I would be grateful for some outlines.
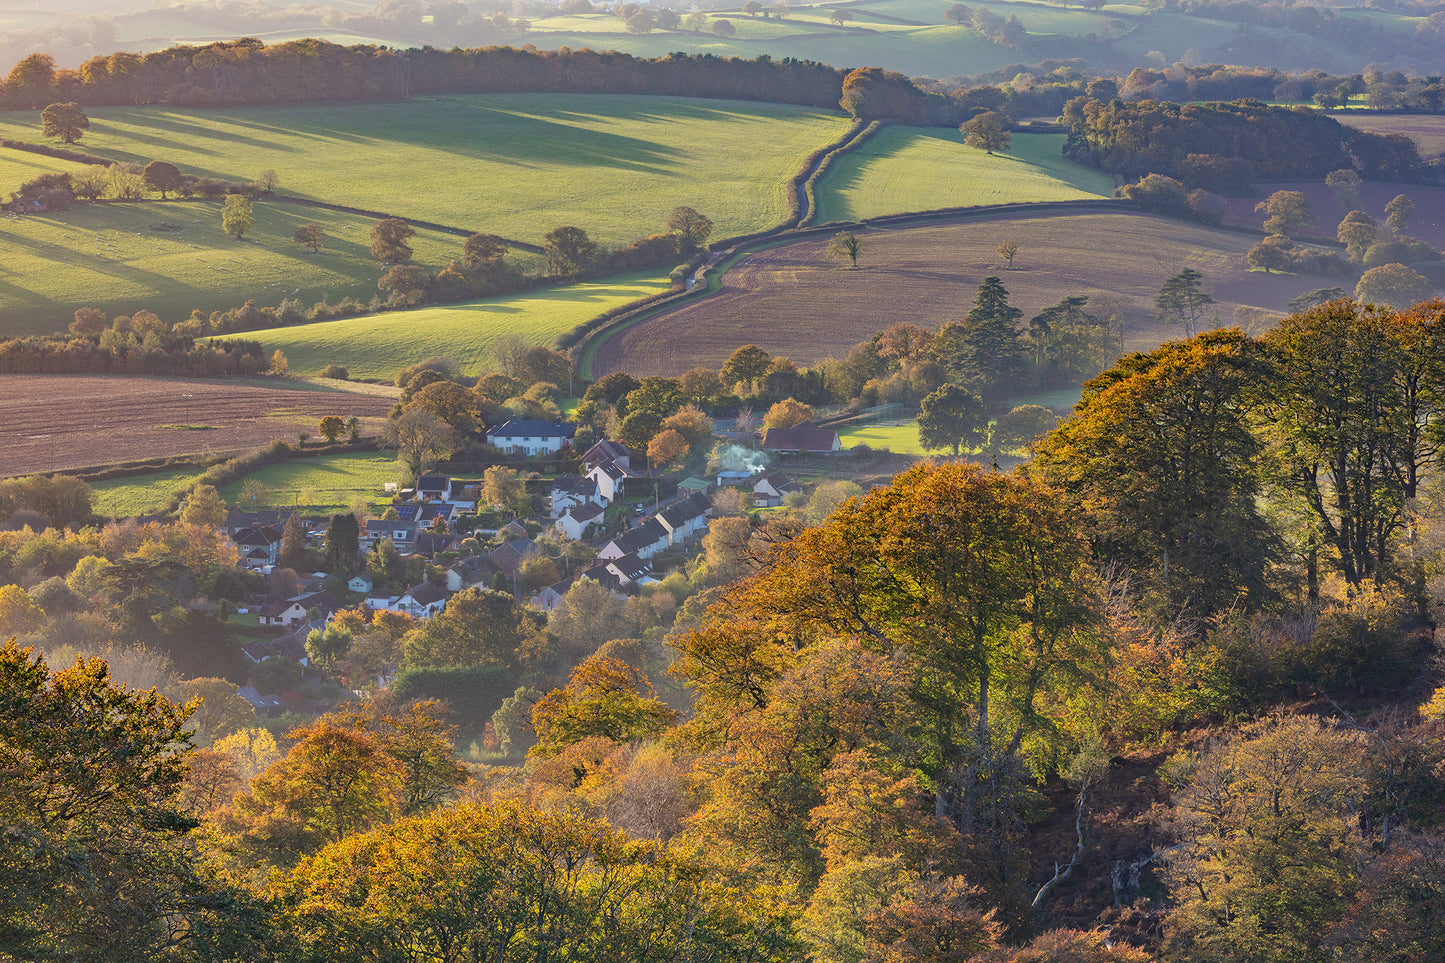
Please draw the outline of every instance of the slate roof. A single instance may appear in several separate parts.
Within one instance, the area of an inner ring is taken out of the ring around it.
[[[769,450],[832,452],[838,437],[836,430],[820,428],[808,419],[790,428],[771,428],[766,431],[763,438],[762,447]]]
[[[487,432],[489,438],[523,438],[532,437],[569,439],[574,437],[576,429],[574,425],[536,420],[519,420],[515,419]]]
[[[428,582],[407,590],[403,597],[410,596],[416,604],[423,606],[429,605],[446,598],[446,591]]]
[[[650,517],[634,528],[612,540],[612,544],[625,554],[633,553],[641,549],[667,539],[668,532],[656,518]]]

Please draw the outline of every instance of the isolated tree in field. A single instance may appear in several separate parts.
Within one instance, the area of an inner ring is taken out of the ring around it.
[[[840,26],[852,20],[854,15],[849,11],[845,9],[833,9],[830,14],[830,21],[836,25]]]
[[[184,181],[182,173],[175,165],[165,161],[156,160],[148,163],[142,170],[142,176],[147,187],[161,193],[162,199],[166,199],[169,192],[179,191]]]
[[[971,24],[974,10],[965,4],[955,3],[943,14],[945,22],[957,25],[966,26]]]
[[[227,196],[222,209],[222,222],[224,230],[238,240],[242,239],[254,226],[254,214],[252,202],[242,194],[232,194]]]
[[[46,106],[42,112],[42,132],[44,136],[58,139],[67,144],[72,144],[80,140],[84,132],[90,128],[90,123],[82,107],[76,103],[59,103]]]
[[[379,260],[388,264],[397,264],[407,262],[412,256],[412,248],[405,242],[417,233],[404,219],[392,217],[381,220],[372,228],[371,235],[370,253]]]
[[[959,130],[964,136],[964,141],[967,146],[985,150],[990,156],[996,151],[1006,150],[1011,144],[1011,135],[1005,128],[1008,121],[1007,116],[995,111],[986,111],[960,125]]]
[[[277,173],[273,168],[261,171],[254,182],[254,186],[262,195],[269,196],[273,194],[279,185],[279,177]]]
[[[1409,196],[1404,194],[1399,194],[1385,206],[1386,222],[1397,236],[1404,234],[1407,230],[1415,209],[1415,205]]]
[[[729,20],[723,19],[718,19],[713,22],[712,31],[715,35],[726,37],[733,37],[736,33],[736,28]]]
[[[1156,314],[1162,322],[1182,325],[1187,337],[1192,337],[1199,331],[1206,307],[1215,303],[1215,299],[1203,288],[1203,275],[1191,268],[1187,268],[1165,281],[1155,299]]]
[[[1348,211],[1359,209],[1361,202],[1361,194],[1362,180],[1355,170],[1346,168],[1333,171],[1326,178],[1326,185],[1335,192],[1342,206]]]
[[[268,373],[274,376],[283,377],[288,376],[289,372],[289,363],[287,357],[280,349],[276,349],[273,353]]]
[[[764,10],[763,5],[756,0],[747,0],[742,7],[742,11],[751,18],[757,18],[755,17]]]
[[[778,0],[778,2],[774,3],[771,8],[777,20],[784,20],[788,15],[790,11],[789,4],[784,0]]]
[[[691,207],[681,206],[673,210],[667,222],[667,229],[682,236],[690,247],[700,250],[704,249],[713,228],[711,220]]]
[[[293,241],[309,248],[312,253],[318,253],[325,241],[327,236],[323,229],[315,223],[308,223],[297,229],[293,235]]]
[[[341,436],[345,430],[345,422],[340,416],[330,415],[321,419],[318,426],[318,430],[322,437],[329,443],[335,443]]]
[[[1012,268],[1013,261],[1019,249],[1018,243],[1010,239],[1000,242],[996,249],[997,254],[1006,262],[1008,270]]]
[[[705,12],[698,10],[689,14],[685,21],[688,29],[700,33],[707,29],[709,18]]]
[[[1357,284],[1355,295],[1357,301],[1393,307],[1402,311],[1419,302],[1429,299],[1435,287],[1427,278],[1403,264],[1391,263],[1367,270]]]
[[[1347,256],[1356,263],[1363,261],[1366,251],[1378,241],[1378,225],[1372,217],[1363,211],[1352,210],[1345,215],[1337,228],[1337,239],[1346,246]]]
[[[545,234],[543,246],[548,259],[548,273],[556,277],[574,277],[586,271],[592,264],[598,253],[598,245],[590,239],[583,229],[573,226],[560,226]]]
[[[1263,224],[1264,229],[1270,233],[1293,237],[1314,221],[1314,215],[1304,194],[1298,191],[1277,191],[1261,202],[1254,209],[1256,213],[1265,213],[1267,217]]]
[[[933,450],[951,447],[955,457],[959,455],[961,448],[976,448],[984,442],[988,420],[982,399],[975,393],[957,384],[946,384],[922,400],[917,420],[921,445],[926,449]]]
[[[852,269],[857,269],[857,262],[863,247],[863,240],[853,232],[844,230],[838,233],[831,239],[826,250],[827,256],[835,260],[850,259]]]
[[[1271,235],[1247,251],[1247,263],[1253,268],[1262,268],[1267,273],[1288,270],[1291,264],[1289,239],[1281,235]]]

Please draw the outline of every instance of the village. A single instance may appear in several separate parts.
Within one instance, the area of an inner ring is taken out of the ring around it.
[[[484,480],[424,471],[409,489],[388,484],[386,510],[355,527],[355,557],[366,560],[357,572],[295,572],[283,565],[287,527],[302,533],[313,560],[332,538],[336,518],[309,518],[294,510],[228,511],[224,530],[239,552],[241,567],[265,577],[266,588],[227,614],[230,622],[254,638],[240,649],[251,666],[269,665],[238,692],[261,715],[315,711],[325,707],[298,682],[313,667],[307,641],[325,634],[340,613],[358,613],[368,623],[384,612],[421,623],[444,612],[450,598],[471,588],[507,593],[516,605],[543,616],[557,608],[574,585],[587,580],[618,599],[629,599],[699,554],[719,506],[737,516],[803,502],[805,488],[786,473],[765,468],[768,461],[791,455],[834,456],[842,450],[837,431],[807,423],[763,430],[754,440],[758,450],[744,449],[725,435],[718,446],[717,470],[705,477],[651,469],[646,456],[612,440],[597,441],[575,461],[577,471],[525,478],[514,468],[491,468],[519,486],[505,512],[487,504]],[[516,467],[568,455],[576,427],[564,422],[512,420],[488,432],[487,442],[511,457]],[[365,682],[365,688],[386,687],[398,669],[393,663]],[[352,679],[355,695],[364,688]]]

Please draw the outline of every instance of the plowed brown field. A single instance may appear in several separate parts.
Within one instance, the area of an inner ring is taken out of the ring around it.
[[[339,392],[281,389],[224,382],[93,376],[8,375],[0,381],[0,477],[45,472],[141,459],[205,452],[227,452],[260,446],[279,438],[294,444],[302,430],[318,439],[317,422],[325,415],[381,419],[394,402],[385,397]]]
[[[1340,281],[1249,272],[1244,255],[1259,238],[1141,214],[1113,213],[1009,218],[867,231],[857,271],[825,258],[826,238],[762,250],[728,271],[720,292],[620,331],[599,348],[594,373],[677,374],[702,364],[716,369],[737,346],[752,343],[802,364],[845,355],[851,346],[894,323],[907,320],[933,330],[967,313],[982,277],[999,275],[1025,320],[1067,295],[1116,296],[1130,321],[1129,348],[1145,348],[1184,334],[1153,322],[1153,300],[1164,280],[1188,266],[1200,271],[1217,303],[1222,324],[1233,323],[1235,307],[1244,306],[1282,312],[1292,297]],[[1005,238],[1020,244],[1013,270],[1004,270],[995,249]]]

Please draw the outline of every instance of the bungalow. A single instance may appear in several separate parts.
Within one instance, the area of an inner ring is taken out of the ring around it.
[[[841,441],[836,430],[820,428],[810,420],[805,420],[789,428],[768,428],[763,435],[762,446],[764,450],[786,452],[837,452],[842,450]]]
[[[443,590],[429,582],[425,582],[408,590],[397,601],[394,610],[410,614],[418,619],[425,619],[442,612],[445,606],[447,595]]]
[[[570,539],[581,540],[588,535],[589,530],[595,530],[604,523],[605,509],[595,504],[586,504],[581,506],[566,509],[554,524],[556,528],[566,534]]]
[[[451,502],[435,501],[422,505],[417,517],[418,524],[429,529],[437,518],[441,518],[444,524],[449,527],[461,513]]]
[[[669,533],[655,517],[650,517],[635,528],[611,540],[599,551],[598,558],[605,561],[635,553],[639,558],[647,559],[669,547]]]
[[[718,472],[717,479],[717,487],[745,487],[751,485],[756,472],[744,470],[726,470]]]
[[[348,591],[364,595],[372,590],[375,582],[368,576],[359,574],[352,577],[347,583],[347,587]]]
[[[532,457],[542,454],[555,453],[571,441],[575,434],[575,426],[564,423],[555,423],[537,420],[521,420],[513,419],[497,428],[489,430],[487,434],[488,443],[511,454]]]
[[[261,625],[272,626],[284,626],[289,627],[299,622],[307,620],[308,608],[297,599],[292,599],[283,602],[269,603],[262,606],[259,613],[259,621]]]
[[[237,694],[252,706],[253,710],[259,714],[268,715],[281,708],[281,703],[277,695],[263,695],[251,685],[240,689]]]
[[[669,545],[679,545],[705,534],[707,530],[707,516],[712,510],[711,502],[705,495],[695,493],[675,501],[656,515],[656,519],[667,532]]]
[[[775,507],[781,505],[783,498],[796,489],[796,483],[790,477],[773,471],[754,482],[753,489],[756,504],[761,507]]]
[[[626,597],[623,584],[617,575],[604,564],[597,564],[579,573],[577,577],[577,582],[586,579],[596,582],[609,592],[617,596]]]

